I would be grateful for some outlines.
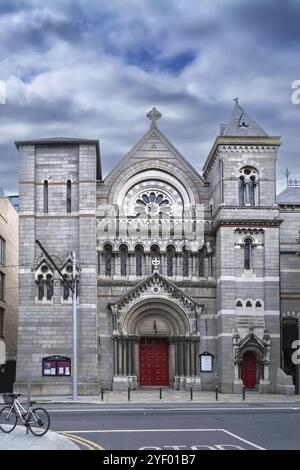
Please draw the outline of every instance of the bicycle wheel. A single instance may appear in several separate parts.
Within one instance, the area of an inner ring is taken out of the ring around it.
[[[41,408],[34,408],[36,409],[32,409],[28,419],[27,418],[27,423],[32,434],[36,436],[43,436],[48,430],[50,426],[50,417],[48,413],[45,409]]]
[[[0,412],[0,428],[3,432],[8,433],[9,433],[15,429],[17,422],[17,417],[13,409],[11,409],[11,406],[5,406]]]

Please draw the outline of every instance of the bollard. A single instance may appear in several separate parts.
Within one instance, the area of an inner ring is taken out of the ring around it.
[[[190,391],[190,400],[193,401],[193,389],[191,386]]]
[[[243,401],[245,401],[246,397],[246,390],[244,385],[243,384],[242,393],[243,397]]]
[[[216,401],[218,401],[218,386],[215,387]]]
[[[162,399],[162,389],[160,386],[159,393],[159,398]]]
[[[130,401],[130,389],[128,386],[128,401]]]
[[[104,397],[104,390],[105,389],[101,388],[101,401],[103,401]]]

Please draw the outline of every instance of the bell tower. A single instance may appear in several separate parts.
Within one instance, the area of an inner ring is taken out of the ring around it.
[[[254,121],[235,98],[234,109],[227,124],[221,126],[221,133],[216,139],[203,169],[203,176],[211,186],[210,203],[212,214],[212,230],[216,237],[216,248],[217,306],[216,310],[218,351],[219,363],[218,380],[223,392],[239,391],[245,381],[258,390],[271,392],[275,390],[277,369],[280,365],[280,341],[279,318],[280,314],[279,293],[279,211],[276,202],[276,178],[275,168],[280,141],[280,137],[271,137]],[[256,371],[250,381],[248,370]]]

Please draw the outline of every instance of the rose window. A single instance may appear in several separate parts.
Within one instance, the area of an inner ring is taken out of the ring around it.
[[[169,198],[160,192],[158,191],[148,191],[150,192],[145,192],[136,199],[134,211],[137,215],[144,212],[148,215],[154,216],[160,213],[167,214],[171,214],[171,204]]]

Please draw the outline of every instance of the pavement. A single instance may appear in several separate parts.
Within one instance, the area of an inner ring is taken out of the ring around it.
[[[85,404],[111,405],[140,404],[186,404],[192,401],[199,404],[216,403],[216,396],[215,392],[207,391],[193,391],[193,400],[191,400],[190,391],[178,391],[167,388],[162,388],[162,395],[161,399],[159,389],[145,390],[130,390],[130,400],[128,400],[128,391],[104,391],[103,400],[101,396],[78,396],[77,400],[73,401],[71,396],[36,396],[32,397],[37,403],[50,404],[78,403]],[[245,400],[243,400],[242,394],[230,394],[218,393],[218,403],[259,403],[272,404],[284,403],[289,404],[296,403],[300,404],[300,395],[293,395],[289,396],[277,394],[263,394],[253,391],[246,391]],[[3,403],[1,394],[0,396],[0,404]]]
[[[11,433],[4,433],[0,431],[0,451],[9,450],[75,450],[79,450],[79,447],[70,440],[64,436],[55,432],[49,430],[44,436],[38,437],[31,434],[32,433],[26,434],[26,427],[18,425]]]

